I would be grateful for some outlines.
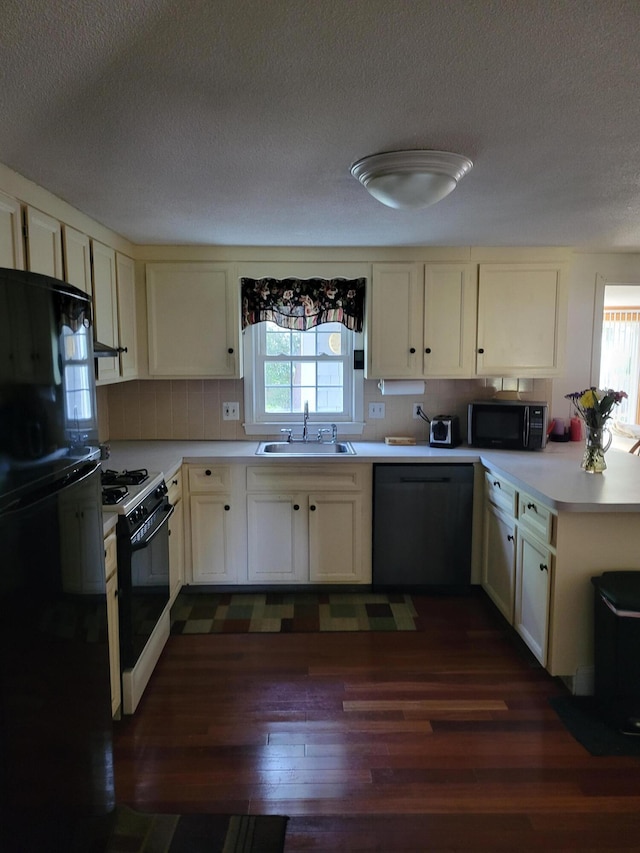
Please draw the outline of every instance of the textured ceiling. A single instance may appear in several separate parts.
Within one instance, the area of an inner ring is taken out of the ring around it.
[[[64,0],[3,0],[0,40],[0,161],[136,243],[178,243],[267,246],[556,245],[618,250],[640,248],[640,2],[620,0]],[[475,163],[453,194],[431,208],[413,212],[388,209],[373,199],[349,173],[350,164],[364,155],[401,148],[431,148],[463,153]]]

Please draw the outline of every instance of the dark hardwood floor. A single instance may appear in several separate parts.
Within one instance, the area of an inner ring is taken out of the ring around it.
[[[547,701],[565,688],[538,666],[481,594],[469,597],[415,597],[422,629],[416,633],[172,636],[135,715],[116,724],[115,767],[117,800],[144,811],[266,813],[290,814],[285,853],[304,851],[484,851],[640,851],[640,757],[593,757],[571,737]]]

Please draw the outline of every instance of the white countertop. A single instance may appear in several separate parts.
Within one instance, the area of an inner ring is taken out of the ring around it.
[[[463,446],[453,449],[436,449],[422,443],[412,446],[389,446],[382,442],[352,442],[356,456],[331,455],[318,457],[300,455],[269,457],[255,455],[259,441],[112,441],[110,459],[103,463],[103,468],[124,469],[144,467],[151,471],[162,471],[167,480],[183,462],[205,464],[213,460],[249,464],[368,464],[389,462],[406,463],[471,463],[479,461],[508,477],[518,486],[560,512],[640,512],[640,457],[628,453],[625,441],[606,453],[607,470],[601,474],[586,474],[580,467],[584,442],[549,443],[543,452],[485,451]]]

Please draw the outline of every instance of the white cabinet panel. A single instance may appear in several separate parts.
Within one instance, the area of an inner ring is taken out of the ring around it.
[[[248,579],[250,583],[299,583],[304,581],[308,574],[307,538],[308,532],[306,495],[289,494],[254,494],[247,497],[248,560]]]
[[[480,265],[478,296],[477,371],[478,375],[499,376],[540,377],[556,375],[561,369],[564,352],[567,295],[563,269],[555,264],[498,264],[494,265]]]
[[[425,266],[424,317],[424,334],[423,353],[424,375],[443,378],[468,377],[474,374],[475,364],[476,302],[477,294],[476,269],[474,265],[429,264]]]
[[[415,264],[374,264],[371,286],[367,304],[367,377],[372,378],[403,378],[414,377],[421,374],[423,334],[422,324],[423,306],[423,289],[422,266]]]
[[[362,577],[362,498],[359,494],[330,494],[317,493],[309,495],[309,578],[312,583],[350,582],[359,583]]]
[[[117,252],[115,257],[117,292],[118,334],[119,346],[125,350],[120,353],[120,376],[124,379],[136,378],[138,374],[137,341],[135,275],[135,266],[133,260]]]
[[[230,266],[204,263],[166,264],[147,264],[146,272],[149,362],[149,373],[153,376],[178,377],[232,378],[241,376],[239,309],[240,289]]]
[[[62,246],[61,226],[59,222],[51,217],[31,207],[27,207],[25,217],[27,248],[27,266],[29,270],[59,279],[64,277]]]
[[[514,626],[542,665],[546,667],[549,614],[550,575],[552,571],[552,552],[536,539],[528,534],[526,530],[519,529],[518,537],[517,575]]]
[[[485,509],[482,567],[483,565],[482,584],[484,589],[505,618],[511,625],[514,615],[515,567],[515,524],[514,519],[501,511],[490,503]]]
[[[21,269],[25,268],[21,205],[17,200],[0,192],[0,267],[15,269]]]
[[[88,236],[64,224],[62,230],[64,253],[65,281],[79,288],[89,295],[92,295],[90,240]]]
[[[234,562],[231,517],[231,506],[228,496],[204,493],[190,496],[190,505],[192,578],[194,583],[232,583],[236,581]]]
[[[118,337],[117,289],[116,278],[115,251],[99,242],[91,240],[94,305],[94,336],[96,340],[105,345],[117,348],[119,344]],[[99,381],[114,381],[119,379],[119,358],[102,358],[97,359]]]

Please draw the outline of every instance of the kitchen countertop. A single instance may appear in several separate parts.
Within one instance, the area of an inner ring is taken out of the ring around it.
[[[212,461],[248,464],[366,464],[390,462],[397,463],[471,463],[479,461],[512,480],[517,486],[559,512],[640,512],[640,457],[628,453],[625,441],[611,448],[606,454],[607,470],[601,474],[588,474],[580,469],[584,442],[550,443],[542,452],[488,451],[463,446],[453,449],[432,448],[420,442],[414,446],[389,446],[382,442],[352,442],[356,456],[329,455],[319,457],[300,455],[269,457],[255,455],[259,441],[111,441],[111,458],[103,463],[103,468],[126,469],[144,467],[151,471],[162,471],[167,479],[184,463],[205,464]]]

